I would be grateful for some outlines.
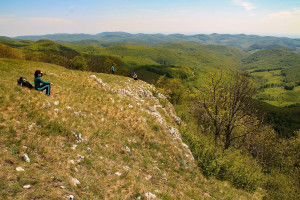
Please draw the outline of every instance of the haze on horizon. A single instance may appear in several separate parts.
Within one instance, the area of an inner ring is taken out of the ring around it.
[[[58,33],[79,33],[96,34],[102,32],[108,32],[121,31],[131,33],[155,33],[170,34],[174,33],[189,34],[208,34],[212,33],[227,34],[250,34],[291,37],[296,38],[300,38],[300,0],[214,0],[210,1],[190,0],[82,0],[25,0],[0,0],[0,35],[11,37],[29,35],[40,35]]]

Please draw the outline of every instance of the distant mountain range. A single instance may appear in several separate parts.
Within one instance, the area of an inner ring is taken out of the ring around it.
[[[166,35],[162,34],[132,34],[124,32],[105,32],[94,35],[88,34],[67,34],[63,33],[55,34],[40,35],[36,36],[22,36],[16,37],[13,39],[31,40],[35,41],[43,39],[47,39],[60,42],[66,42],[70,43],[81,42],[88,40],[99,41],[102,45],[101,41],[110,42],[122,42],[126,44],[151,45],[159,43],[171,42],[184,41],[196,42],[205,44],[224,45],[233,47],[237,47],[247,51],[250,51],[257,48],[261,49],[265,49],[272,48],[275,46],[278,48],[286,48],[290,50],[294,50],[300,51],[300,39],[294,39],[281,37],[265,36],[250,35],[240,34],[236,35],[228,34],[216,34],[216,33],[208,35],[202,34],[193,35],[175,34]]]

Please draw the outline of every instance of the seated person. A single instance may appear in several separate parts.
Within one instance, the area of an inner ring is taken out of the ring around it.
[[[136,80],[138,80],[137,75],[135,72],[133,75],[133,79]]]
[[[43,74],[40,70],[36,70],[34,75],[35,77],[34,79],[35,89],[41,91],[46,90],[46,95],[49,95],[50,97],[50,87],[51,83],[49,82],[44,82],[43,79],[42,81],[40,77],[44,75]],[[42,86],[41,84],[42,82]]]

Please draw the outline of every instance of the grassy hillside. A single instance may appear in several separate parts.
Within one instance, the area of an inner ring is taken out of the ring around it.
[[[182,142],[180,135],[176,130],[180,127],[175,123],[172,105],[161,106],[160,102],[165,102],[162,96],[157,93],[154,87],[141,81],[135,81],[125,77],[87,72],[74,71],[55,65],[35,62],[7,59],[0,59],[0,108],[1,112],[0,121],[0,167],[0,199],[65,199],[67,195],[74,195],[76,199],[133,199],[138,198],[145,199],[153,194],[159,199],[261,199],[259,193],[251,194],[233,188],[226,182],[218,182],[212,179],[208,180],[203,177],[199,171],[188,148]],[[32,82],[33,72],[38,68],[45,73],[43,80],[52,82],[52,97],[47,96],[40,92],[17,86],[16,81],[22,75]],[[26,163],[22,157],[26,152],[31,161]]]

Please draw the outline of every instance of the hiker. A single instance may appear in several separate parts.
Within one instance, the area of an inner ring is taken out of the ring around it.
[[[39,77],[43,76],[43,74],[40,70],[36,70],[34,74],[35,78],[34,79],[35,89],[39,91],[47,90],[46,91],[46,95],[49,95],[50,97],[50,85],[53,84],[49,82],[45,82]],[[42,85],[39,84],[43,83],[42,84]]]
[[[136,80],[138,80],[137,75],[135,72],[133,75],[133,79]]]
[[[112,74],[114,74],[114,67],[112,63],[111,70]]]

